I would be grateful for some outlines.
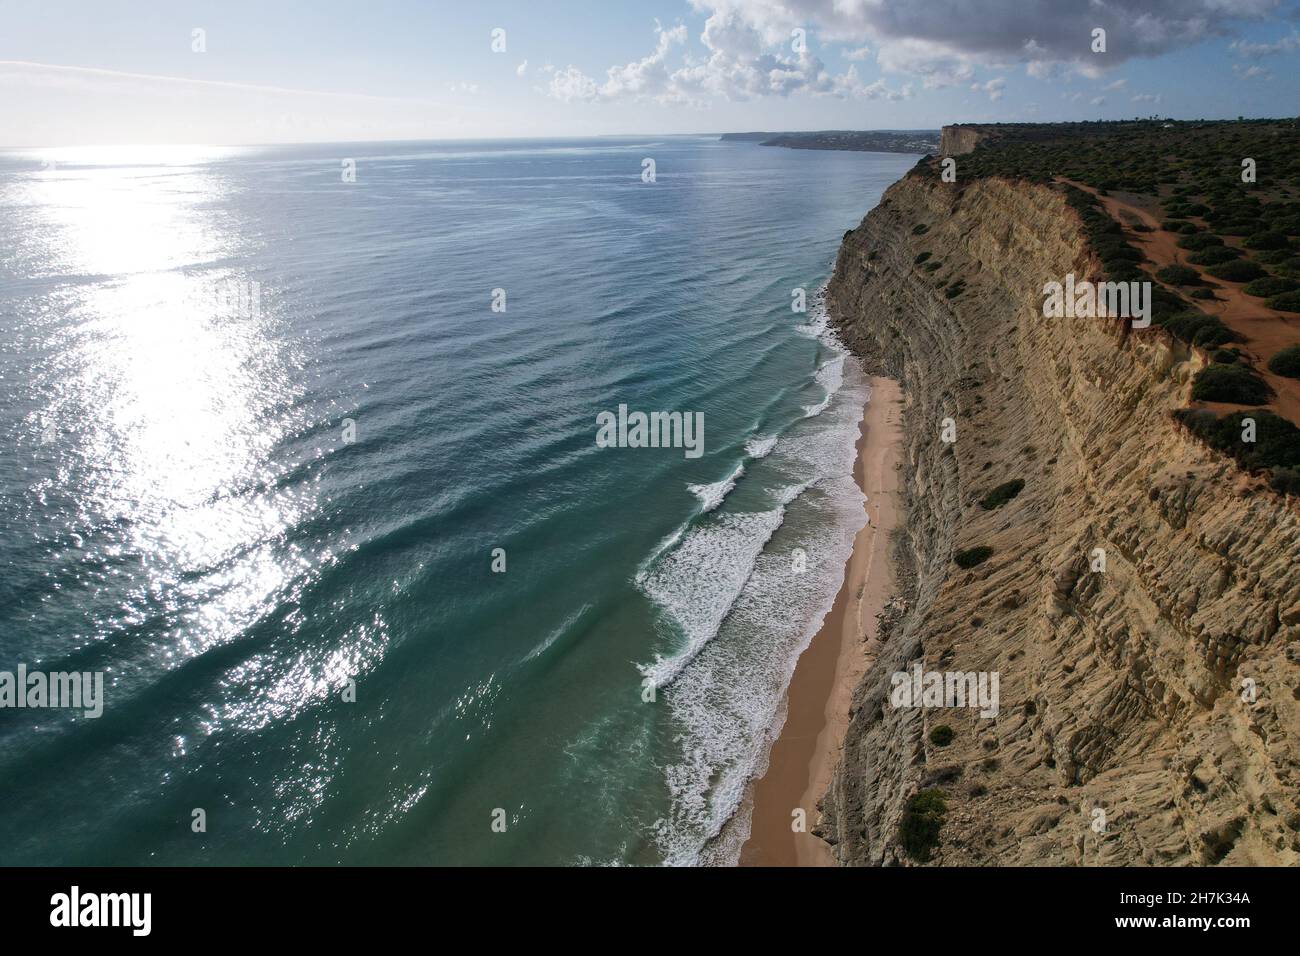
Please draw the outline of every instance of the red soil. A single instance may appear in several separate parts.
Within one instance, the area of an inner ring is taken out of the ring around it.
[[[1192,264],[1186,260],[1193,253],[1176,246],[1180,236],[1162,229],[1158,218],[1146,209],[1112,195],[1100,196],[1096,189],[1058,176],[1058,181],[1067,183],[1094,195],[1114,219],[1126,228],[1126,238],[1140,248],[1151,262],[1150,271],[1154,272],[1167,265],[1178,264],[1194,269],[1199,273],[1203,284],[1215,291],[1216,299],[1193,300],[1195,307],[1218,318],[1245,341],[1233,345],[1242,351],[1273,390],[1276,397],[1265,406],[1300,426],[1300,381],[1279,376],[1268,370],[1267,363],[1277,351],[1300,342],[1300,315],[1292,315],[1267,308],[1262,299],[1248,295],[1243,290],[1244,284],[1210,277],[1203,267]],[[1194,406],[1211,408],[1221,413],[1255,406],[1194,402]],[[1128,228],[1135,220],[1150,228],[1151,232],[1135,232]],[[1228,236],[1224,244],[1239,245],[1239,240]]]

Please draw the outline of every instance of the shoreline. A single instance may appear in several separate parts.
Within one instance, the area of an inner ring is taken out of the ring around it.
[[[853,693],[876,655],[877,617],[894,592],[893,572],[888,555],[890,534],[898,526],[897,465],[900,448],[901,390],[896,380],[871,375],[872,394],[860,423],[853,477],[867,497],[868,524],[857,533],[834,604],[806,650],[800,656],[786,694],[787,718],[771,749],[765,774],[753,781],[750,835],[741,849],[739,866],[835,866],[831,846],[809,832],[792,831],[793,810],[801,807],[806,813],[805,831],[812,831],[819,817],[817,805],[828,788],[844,742]]]

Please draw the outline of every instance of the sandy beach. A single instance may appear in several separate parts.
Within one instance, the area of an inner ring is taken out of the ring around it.
[[[892,572],[888,558],[889,535],[897,523],[897,466],[900,443],[901,397],[897,381],[873,376],[871,401],[866,406],[860,429],[855,478],[867,496],[868,523],[858,534],[833,608],[799,660],[787,694],[787,719],[771,751],[767,772],[752,785],[753,812],[750,837],[742,849],[740,865],[769,866],[834,866],[830,846],[810,833],[792,830],[793,810],[803,808],[808,831],[818,819],[817,804],[829,784],[843,744],[852,693],[875,656],[876,618],[893,592]]]

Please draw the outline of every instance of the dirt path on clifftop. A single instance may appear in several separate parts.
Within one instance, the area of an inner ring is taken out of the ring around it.
[[[1237,344],[1275,393],[1275,398],[1265,406],[1300,426],[1300,381],[1279,376],[1267,369],[1268,360],[1283,348],[1300,343],[1300,317],[1268,309],[1263,300],[1244,293],[1244,284],[1213,278],[1201,267],[1187,261],[1192,253],[1177,246],[1179,235],[1162,229],[1160,220],[1149,211],[1113,195],[1100,195],[1096,189],[1062,177],[1056,179],[1092,194],[1126,231],[1125,238],[1148,256],[1151,273],[1168,265],[1182,265],[1197,271],[1203,284],[1214,291],[1216,299],[1193,300],[1194,307],[1217,318],[1245,340]],[[1192,402],[1193,406],[1211,408],[1220,414],[1257,406],[1216,403]],[[1131,227],[1135,220],[1149,228],[1151,232],[1135,232]],[[1226,237],[1225,244],[1240,248],[1240,239]],[[1192,221],[1213,232],[1204,222],[1193,216]]]

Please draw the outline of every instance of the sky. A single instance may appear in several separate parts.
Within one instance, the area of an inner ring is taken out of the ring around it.
[[[1300,0],[609,0],[274,2],[157,0],[0,0],[0,148],[121,144],[219,144],[695,133],[760,130],[937,128],[947,123],[1113,119],[1155,115],[1180,119],[1295,116],[1300,99]]]

